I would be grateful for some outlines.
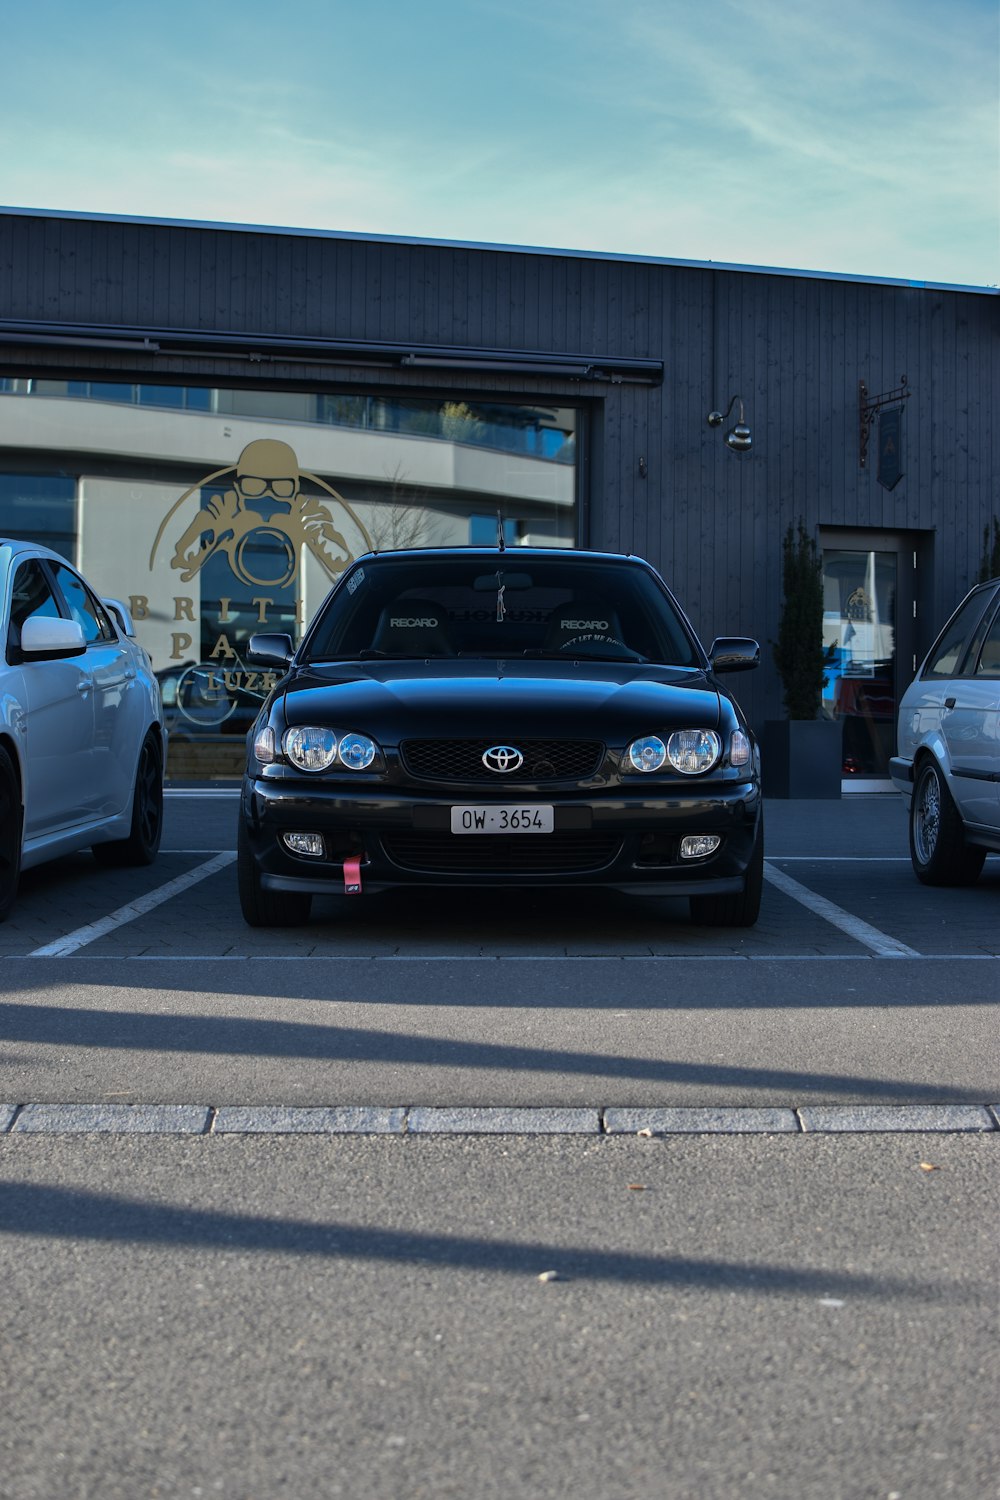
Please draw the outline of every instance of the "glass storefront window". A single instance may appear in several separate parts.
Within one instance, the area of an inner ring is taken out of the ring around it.
[[[823,551],[824,623],[823,643],[828,655],[827,682],[823,692],[824,715],[841,720],[843,727],[843,773],[845,777],[886,778],[894,743],[897,704],[896,665],[897,554],[891,552],[828,548]]]
[[[352,559],[365,550],[475,544],[496,539],[499,512],[507,545],[574,546],[577,539],[577,446],[581,416],[575,408],[258,388],[238,389],[37,379],[28,375],[0,380],[0,533],[42,541],[75,563],[101,594],[126,600],[159,678],[170,729],[168,775],[174,778],[236,777],[243,763],[243,738],[274,678],[245,664],[246,642],[255,630],[284,630],[296,639],[330,587]]]
[[[0,533],[16,539],[33,540],[72,560],[75,554],[76,538],[76,484],[74,479],[63,473],[0,473]]]

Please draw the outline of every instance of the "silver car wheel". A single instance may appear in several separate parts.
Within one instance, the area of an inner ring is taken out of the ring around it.
[[[933,858],[939,837],[941,821],[941,788],[936,769],[928,767],[922,776],[918,788],[913,818],[913,830],[914,844],[918,858],[922,864],[928,864]]]

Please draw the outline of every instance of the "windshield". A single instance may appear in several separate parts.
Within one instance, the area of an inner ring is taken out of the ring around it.
[[[556,558],[518,557],[516,553],[463,557],[441,556],[369,558],[357,565],[325,603],[304,642],[301,659],[313,661],[371,657],[421,658],[537,656],[661,662],[698,668],[702,661],[689,631],[674,604],[644,567],[618,560],[585,561],[569,552]]]

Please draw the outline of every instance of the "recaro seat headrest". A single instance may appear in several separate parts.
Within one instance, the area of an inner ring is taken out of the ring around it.
[[[448,635],[446,614],[441,606],[428,599],[402,598],[383,609],[373,642],[373,648],[391,655],[453,655],[454,651]]]
[[[606,605],[592,599],[588,600],[573,600],[556,610],[548,626],[545,645],[547,651],[560,651],[572,641],[579,640],[581,644],[597,642],[619,645],[623,645],[621,627],[616,613]]]

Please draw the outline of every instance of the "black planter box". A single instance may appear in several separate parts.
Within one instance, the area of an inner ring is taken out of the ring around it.
[[[811,721],[765,721],[761,743],[763,787],[765,796],[789,799],[840,799],[842,790],[843,726],[839,720],[819,719]]]

